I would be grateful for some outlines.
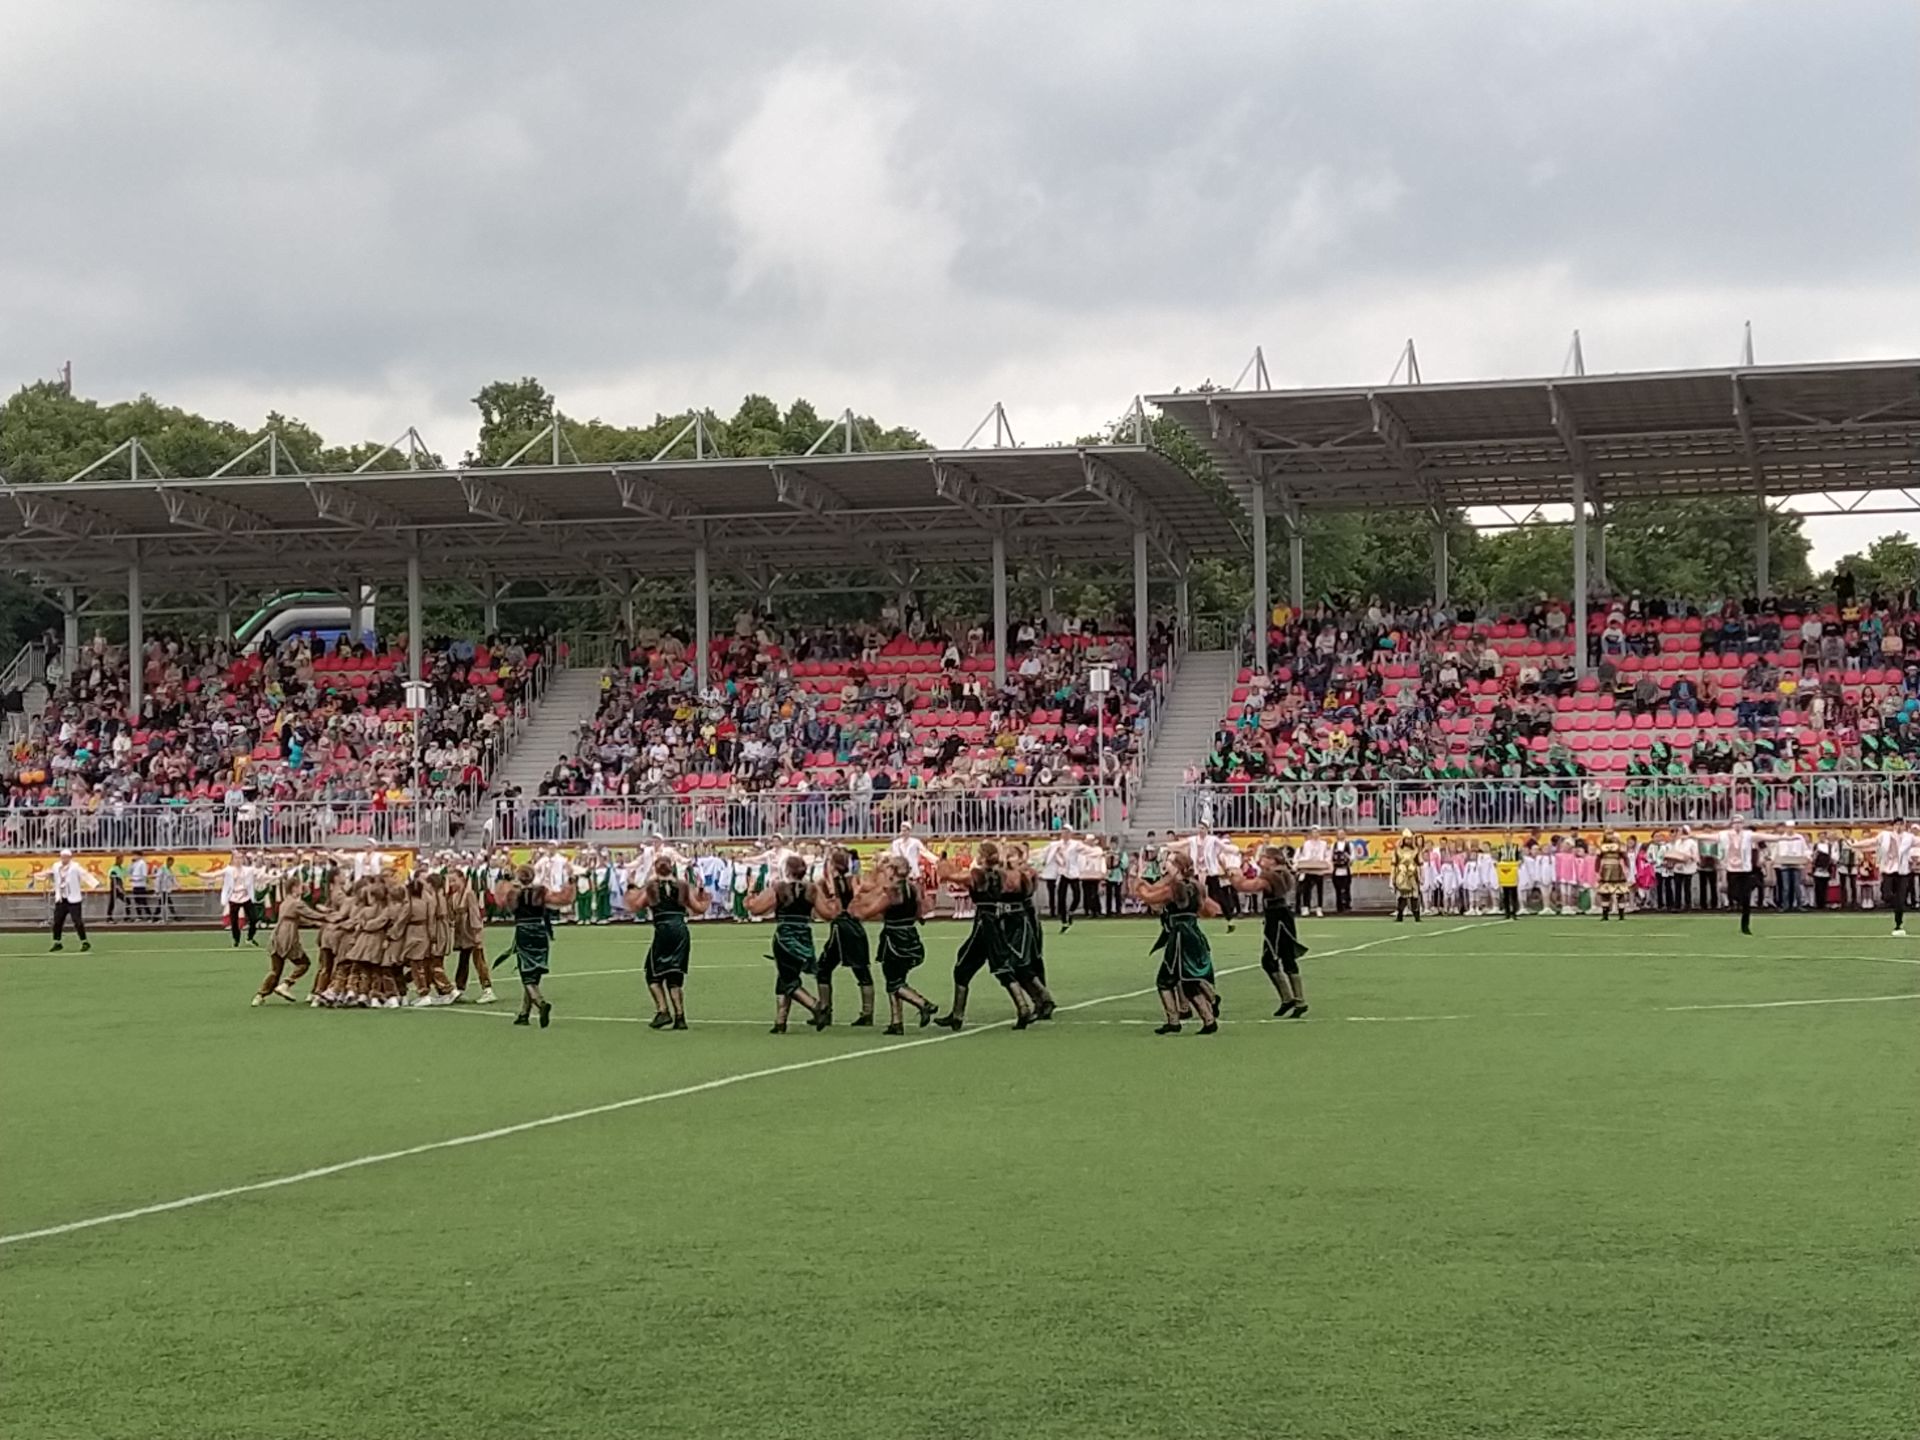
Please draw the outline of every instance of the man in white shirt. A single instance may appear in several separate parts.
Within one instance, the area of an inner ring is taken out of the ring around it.
[[[1062,907],[1060,878],[1066,869],[1068,854],[1068,842],[1063,835],[1054,835],[1035,857],[1035,866],[1046,883],[1046,906],[1064,930],[1068,924],[1068,910]]]
[[[1332,848],[1321,827],[1314,827],[1302,844],[1296,858],[1296,869],[1299,881],[1296,914],[1323,916],[1324,885],[1332,869]]]
[[[1665,860],[1674,878],[1672,897],[1678,910],[1687,911],[1692,908],[1693,893],[1700,866],[1699,842],[1692,837],[1690,828],[1682,826],[1676,839],[1669,842],[1665,852]]]
[[[901,860],[907,864],[911,875],[920,883],[929,883],[931,873],[936,867],[936,858],[931,850],[914,832],[912,822],[902,822],[899,833],[889,846],[888,853],[890,857]]]
[[[1811,862],[1811,845],[1806,836],[1789,825],[1778,834],[1773,846],[1773,857],[1775,868],[1775,907],[1783,913],[1797,911],[1800,907],[1803,873]]]
[[[50,879],[53,899],[51,952],[64,950],[63,936],[66,923],[70,918],[83,952],[91,950],[84,922],[83,911],[84,894],[87,888],[99,888],[102,882],[76,860],[72,849],[62,849],[53,867],[35,877]]]
[[[240,851],[230,853],[228,865],[213,873],[221,878],[221,902],[224,907],[234,949],[241,944],[241,925],[243,918],[247,925],[246,942],[257,947],[258,908],[255,904],[257,877],[255,869]]]
[[[1066,870],[1068,884],[1071,888],[1071,897],[1081,914],[1097,918],[1100,913],[1100,885],[1105,873],[1105,853],[1091,834],[1080,836],[1069,834],[1067,838]],[[1070,903],[1067,910],[1069,925],[1075,904]]]
[[[135,855],[129,869],[130,913],[133,920],[141,922],[156,918],[151,909],[151,864],[144,855]]]
[[[1876,855],[1882,879],[1882,901],[1893,913],[1893,936],[1905,938],[1904,916],[1912,897],[1916,837],[1904,817],[1896,817],[1888,828],[1876,836]]]
[[[1753,831],[1743,816],[1735,815],[1728,826],[1718,837],[1721,867],[1725,877],[1729,906],[1739,910],[1742,934],[1752,934],[1750,925],[1755,886],[1759,883],[1755,851],[1756,844],[1776,840],[1774,833]]]

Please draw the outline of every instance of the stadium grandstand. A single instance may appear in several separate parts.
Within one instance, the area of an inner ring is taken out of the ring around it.
[[[1341,390],[1207,390],[1150,398],[1209,453],[1226,488],[1209,487],[1155,446],[1143,402],[1112,445],[883,453],[844,452],[747,459],[714,455],[694,420],[696,458],[590,464],[516,462],[494,468],[407,468],[307,475],[269,435],[266,474],[158,475],[135,439],[64,484],[0,484],[18,522],[0,535],[0,564],[31,576],[61,603],[65,625],[14,659],[0,846],[15,848],[541,839],[617,843],[656,833],[701,842],[785,835],[876,837],[910,821],[942,833],[1151,832],[1201,824],[1254,829],[1641,824],[1723,820],[1734,811],[1848,822],[1909,810],[1920,688],[1911,596],[1774,594],[1766,564],[1769,517],[1813,495],[1853,515],[1910,507],[1920,455],[1920,362],[1872,362]],[[1748,596],[1613,596],[1604,561],[1609,507],[1638,499],[1752,496],[1756,566]],[[1309,514],[1418,508],[1435,517],[1432,603],[1411,608],[1308,606],[1301,563]],[[1512,524],[1516,509],[1572,525],[1573,565],[1563,596],[1497,614],[1449,604],[1446,514]],[[508,583],[536,577],[617,599],[621,633],[589,654],[550,634],[502,635],[498,609]],[[782,624],[779,595],[810,570],[883,576],[874,620],[837,628]],[[339,633],[236,641],[230,596],[266,584],[339,609]],[[1060,615],[1050,581],[1058,562],[1132,560],[1131,615]],[[1252,567],[1251,613],[1196,645],[1187,578],[1207,558]],[[689,587],[695,621],[685,635],[646,622],[636,587],[663,578]],[[929,610],[917,590],[933,570],[976,582],[981,604]],[[150,630],[146,595],[198,597],[200,629]],[[434,638],[424,620],[426,586],[467,605],[468,632]],[[1288,543],[1290,597],[1269,593],[1266,537],[1276,519]],[[714,573],[746,586],[754,605],[713,623]],[[377,634],[367,614],[373,594],[404,596],[404,623]],[[81,633],[91,614],[124,614],[125,646]],[[1009,576],[1038,588],[1038,614],[1010,613]]]

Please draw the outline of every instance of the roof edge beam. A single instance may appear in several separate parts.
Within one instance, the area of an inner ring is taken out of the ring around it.
[[[1165,559],[1178,570],[1185,565],[1188,557],[1175,532],[1165,523],[1151,501],[1104,459],[1083,449],[1080,453],[1086,489],[1104,501],[1113,510],[1131,523],[1136,531],[1143,531]]]

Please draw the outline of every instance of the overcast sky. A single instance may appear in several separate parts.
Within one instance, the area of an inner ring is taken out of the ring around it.
[[[748,390],[864,411],[954,445],[1001,399],[1022,443],[1067,439],[1119,414],[1133,394],[1234,378],[1259,343],[1276,385],[1383,382],[1411,334],[1427,380],[1558,373],[1577,325],[1590,371],[1733,363],[1748,318],[1761,363],[1920,354],[1920,8],[1910,0],[1572,0],[1568,3],[998,3],[635,4],[630,0],[252,0],[221,3],[0,0],[0,376],[13,385],[73,362],[80,391],[106,400],[142,392],[251,424],[278,408],[338,439],[388,438],[411,424],[448,455],[472,442],[471,395],[489,379],[537,374],[571,414],[631,422],[702,403],[728,412]],[[1862,543],[1887,522],[1854,520],[1814,528],[1820,558]]]

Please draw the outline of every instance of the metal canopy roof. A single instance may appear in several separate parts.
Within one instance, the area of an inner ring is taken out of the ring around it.
[[[1904,360],[1348,389],[1241,392],[1219,390],[1148,397],[1204,445],[1243,504],[1251,504],[1255,478],[1264,482],[1269,510],[1286,517],[1308,512],[1420,507],[1533,506],[1570,503],[1576,472],[1583,471],[1590,497],[1606,502],[1738,494],[1761,498],[1901,488],[1920,482],[1920,360]]]
[[[147,587],[204,585],[215,579],[290,587],[340,584],[401,569],[416,545],[426,578],[538,578],[691,575],[695,545],[705,541],[712,565],[750,575],[851,567],[902,575],[917,561],[985,561],[1000,534],[1010,556],[1130,559],[1135,531],[1143,530],[1163,562],[1182,569],[1192,556],[1245,552],[1246,543],[1230,516],[1175,463],[1146,445],[879,453],[375,473],[76,480],[62,484],[0,484],[1,539],[0,566],[31,571],[49,583],[78,583],[122,575],[137,552]]]

